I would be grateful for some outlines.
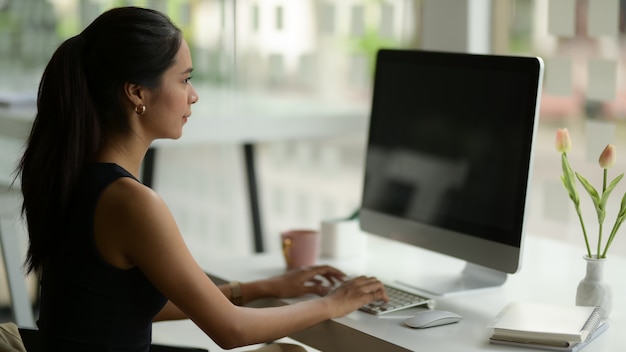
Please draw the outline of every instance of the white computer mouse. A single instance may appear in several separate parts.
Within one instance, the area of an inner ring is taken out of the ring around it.
[[[404,323],[408,326],[412,328],[426,328],[449,324],[456,323],[463,319],[462,316],[455,313],[443,310],[426,310],[416,314],[412,317],[406,319]]]

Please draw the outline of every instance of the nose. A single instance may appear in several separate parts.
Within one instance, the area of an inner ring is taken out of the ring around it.
[[[195,104],[199,99],[198,93],[197,92],[193,86],[192,87],[192,91],[190,95],[190,102],[191,104]]]

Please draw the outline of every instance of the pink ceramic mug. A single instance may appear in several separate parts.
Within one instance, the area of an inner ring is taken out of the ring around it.
[[[314,265],[319,255],[320,245],[320,235],[318,230],[295,229],[282,232],[281,234],[281,238],[283,253],[288,270]]]

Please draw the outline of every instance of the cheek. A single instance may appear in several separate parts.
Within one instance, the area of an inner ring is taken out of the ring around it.
[[[155,113],[159,115],[164,119],[180,117],[186,113],[188,105],[188,93],[185,87],[178,87],[173,84],[173,88],[161,91],[158,97],[156,97],[152,103],[154,105]]]
[[[170,92],[164,100],[168,103],[169,109],[176,110],[186,110],[188,103],[189,98],[188,94],[186,90],[181,89],[174,92]]]
[[[160,95],[158,99],[155,101],[155,105],[159,108],[159,110],[163,112],[168,111],[172,112],[179,109],[181,102],[180,104],[181,99],[177,95],[170,92],[165,92]]]

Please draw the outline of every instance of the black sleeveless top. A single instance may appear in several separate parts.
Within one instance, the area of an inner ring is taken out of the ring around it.
[[[138,268],[124,270],[113,267],[104,260],[97,249],[94,238],[94,215],[96,204],[104,189],[118,179],[124,177],[135,178],[117,164],[96,164],[86,172],[72,202],[70,214],[61,233],[53,234],[58,240],[59,247],[55,249],[50,261],[43,265],[41,284],[41,301],[39,321],[41,351],[88,352],[147,352],[151,341],[152,319],[168,301],[151,283]]]

